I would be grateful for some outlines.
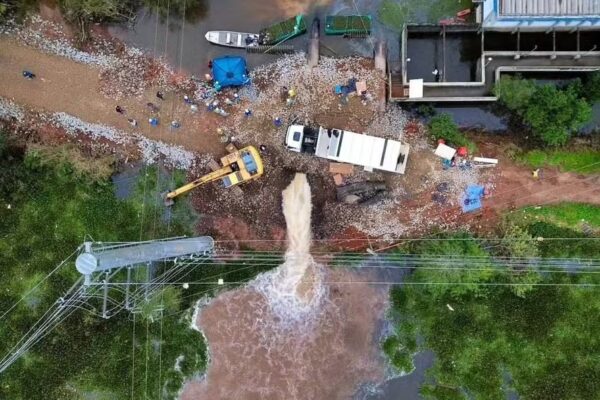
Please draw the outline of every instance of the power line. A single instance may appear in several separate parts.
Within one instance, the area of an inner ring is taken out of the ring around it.
[[[32,288],[25,293],[22,297],[7,310],[0,316],[0,321],[11,311],[27,297],[49,278],[59,269],[67,262],[71,259],[71,257],[81,249],[81,245],[74,250],[70,255],[61,262],[49,273]]]

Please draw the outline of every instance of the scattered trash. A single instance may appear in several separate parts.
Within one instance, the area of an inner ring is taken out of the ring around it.
[[[462,208],[463,212],[470,212],[478,210],[482,207],[482,198],[485,194],[485,190],[484,186],[478,185],[469,185],[467,187],[463,201]]]
[[[342,175],[340,174],[335,174],[333,177],[334,182],[336,186],[341,186],[344,184],[344,180]]]
[[[443,143],[439,143],[434,153],[436,155],[444,159],[449,161],[453,159],[457,152],[457,150],[451,147],[446,145]]]
[[[350,164],[343,163],[339,163],[331,162],[329,165],[329,172],[333,174],[348,175],[352,175],[354,172],[354,166]]]

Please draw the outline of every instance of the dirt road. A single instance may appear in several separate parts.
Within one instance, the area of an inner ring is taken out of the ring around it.
[[[202,112],[195,114],[185,105],[180,94],[166,93],[165,100],[161,101],[155,97],[156,88],[149,89],[141,98],[127,98],[117,102],[100,94],[100,70],[92,66],[78,63],[68,59],[43,53],[33,48],[21,45],[7,37],[0,37],[0,96],[11,99],[17,103],[33,109],[49,112],[66,112],[87,122],[103,124],[116,127],[126,132],[136,131],[143,134],[148,138],[182,146],[193,151],[221,155],[224,150],[216,132],[221,117],[213,113]],[[162,106],[158,115],[161,121],[160,127],[151,127],[148,123],[150,112],[145,105],[148,101]],[[33,80],[24,79],[21,74],[24,68],[33,72],[38,76]],[[169,129],[169,123],[173,118],[181,122],[182,127],[173,131]],[[126,118],[133,118],[139,121],[139,128],[132,128]],[[114,110],[118,104],[127,110],[125,116],[119,114]]]

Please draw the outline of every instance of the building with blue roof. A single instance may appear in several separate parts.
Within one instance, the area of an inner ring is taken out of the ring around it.
[[[583,78],[600,69],[600,0],[473,0],[475,18],[474,22],[451,21],[438,24],[406,24],[401,39],[400,63],[393,66],[390,73],[390,100],[402,102],[435,102],[496,101],[493,91],[494,84],[504,76],[520,75],[535,79],[560,79]]]
[[[532,31],[544,31],[548,29],[561,30],[591,30],[600,30],[600,0],[483,0],[478,2],[482,4],[482,25],[484,29],[493,30],[512,30],[517,29]]]

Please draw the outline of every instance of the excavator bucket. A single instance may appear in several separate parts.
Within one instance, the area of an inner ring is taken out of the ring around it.
[[[167,196],[169,192],[164,192],[160,194],[166,207],[170,207],[174,204],[174,200],[172,198],[168,197]]]

